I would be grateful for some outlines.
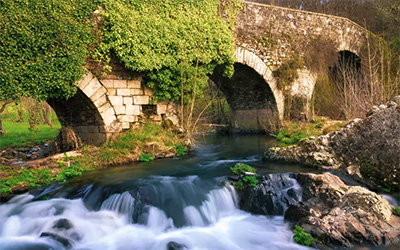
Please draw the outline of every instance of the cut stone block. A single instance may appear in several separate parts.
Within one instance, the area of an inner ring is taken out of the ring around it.
[[[93,78],[86,86],[86,87],[82,89],[82,93],[83,92],[89,97],[91,97],[95,92],[101,88],[101,85],[97,79],[98,78]]]
[[[119,121],[123,122],[127,122],[132,123],[136,121],[137,117],[138,116],[130,115],[119,115],[118,118]]]
[[[167,110],[167,105],[165,104],[159,104],[161,103],[157,104],[157,114],[165,114]]]
[[[153,96],[153,91],[149,88],[145,86],[144,89],[144,95],[151,96]]]
[[[123,97],[123,104],[128,105],[132,105],[133,103],[133,98],[131,97]]]
[[[117,95],[116,92],[117,94],[116,90],[117,89],[110,88],[108,89],[107,90],[107,95],[110,96],[116,96]]]
[[[104,95],[98,99],[95,101],[94,100],[94,104],[96,107],[100,107],[107,103],[107,100],[106,95]]]
[[[124,114],[126,113],[126,109],[125,105],[114,105],[115,114],[117,115]]]
[[[118,89],[119,88],[127,88],[127,80],[114,80],[114,88]]]
[[[102,86],[101,87],[101,88],[94,93],[90,98],[94,103],[96,101],[105,94],[107,93],[107,89]]]
[[[130,127],[130,123],[128,122],[123,122],[122,125],[122,129],[129,129]]]
[[[126,105],[126,115],[140,115],[140,106],[138,105]]]
[[[143,90],[141,89],[130,89],[131,93],[132,96],[137,95],[143,95]]]
[[[110,96],[108,97],[110,101],[113,106],[119,106],[123,105],[123,97],[121,96]]]
[[[137,105],[145,105],[149,104],[149,96],[133,96],[133,103]]]
[[[128,88],[133,89],[137,88],[136,89],[142,88],[141,87],[141,81],[139,80],[128,80],[127,83]]]
[[[100,81],[104,87],[108,88],[106,89],[113,88],[114,88],[114,80],[109,79],[105,79]]]
[[[117,95],[120,96],[131,96],[131,92],[130,89],[117,89]]]
[[[94,77],[90,71],[89,73],[82,78],[78,83],[77,81],[77,85],[81,90],[86,87],[86,86]]]

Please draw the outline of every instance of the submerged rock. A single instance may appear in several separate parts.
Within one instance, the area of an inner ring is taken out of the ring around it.
[[[299,174],[297,178],[303,189],[303,193],[302,202],[290,206],[285,214],[286,219],[300,226],[324,243],[331,246],[336,245],[350,247],[356,244],[391,245],[400,242],[400,218],[392,214],[393,210],[388,201],[381,196],[362,187],[356,186],[347,186],[338,176],[327,173],[325,174]]]

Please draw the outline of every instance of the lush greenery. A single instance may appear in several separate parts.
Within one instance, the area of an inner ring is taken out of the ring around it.
[[[186,147],[182,146],[182,138],[172,131],[163,128],[158,124],[149,123],[144,124],[137,128],[123,133],[118,137],[100,147],[93,147],[85,146],[81,151],[81,155],[74,157],[67,157],[65,153],[63,159],[59,160],[48,160],[41,166],[30,166],[26,167],[12,166],[0,166],[0,194],[4,194],[12,192],[13,190],[31,188],[57,181],[62,182],[73,177],[78,176],[85,172],[106,166],[127,163],[140,160],[144,161],[148,161],[156,156],[167,156],[182,155],[186,152]]]
[[[154,160],[153,155],[151,154],[143,154],[139,156],[139,161],[144,162],[149,162]]]
[[[243,163],[239,163],[232,167],[230,168],[233,173],[234,174],[240,177],[241,179],[237,182],[236,187],[237,188],[241,190],[245,189],[247,187],[254,187],[256,186],[258,182],[256,174],[256,170],[255,168]],[[251,175],[247,174],[249,173],[253,173]]]
[[[223,19],[220,10],[220,1],[214,0],[189,0],[185,1],[173,0],[160,1],[154,0],[109,0],[104,2],[105,11],[101,14],[104,19],[102,41],[98,49],[97,59],[108,62],[110,52],[114,52],[117,58],[129,69],[141,72],[148,72],[146,79],[147,85],[156,90],[155,95],[160,99],[179,101],[182,93],[190,93],[195,89],[201,89],[207,82],[207,74],[211,73],[216,65],[226,65],[226,74],[231,74],[233,69],[234,42],[231,28],[230,15]],[[231,5],[238,6],[235,1],[221,1],[228,5],[226,10],[231,10]]]
[[[310,234],[305,232],[303,228],[297,225],[296,225],[293,231],[295,234],[293,237],[296,243],[300,244],[301,245],[310,246],[316,243],[316,239],[311,236]]]
[[[276,138],[277,141],[283,143],[281,146],[289,145],[298,143],[301,140],[311,136],[317,136],[339,130],[345,125],[345,121],[339,121],[331,120],[325,117],[316,116],[315,118],[307,122],[285,121],[276,133],[271,133],[270,135]]]
[[[84,0],[57,1],[51,0],[17,0],[13,1],[0,0],[0,100],[17,100],[21,96],[30,96],[41,100],[45,100],[50,97],[59,98],[66,98],[75,94],[76,90],[73,83],[82,77],[89,46],[92,41],[91,22],[86,20],[97,6],[98,1]]]
[[[37,130],[33,131],[29,129],[30,127],[28,120],[28,114],[23,114],[24,120],[23,122],[19,121],[17,123],[17,117],[12,114],[2,114],[1,117],[3,123],[3,127],[6,132],[0,139],[0,150],[6,147],[13,146],[30,146],[36,144],[44,143],[47,141],[55,139],[58,134],[60,130],[61,126],[56,116],[53,116],[52,122],[53,126],[51,127],[46,124],[42,124],[38,125]]]
[[[394,214],[398,216],[400,216],[400,207],[395,207],[394,210]]]

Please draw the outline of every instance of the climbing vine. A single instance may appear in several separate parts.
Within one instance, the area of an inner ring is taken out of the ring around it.
[[[21,96],[28,96],[43,100],[51,97],[58,98],[68,98],[75,94],[76,89],[72,83],[79,80],[84,72],[85,59],[88,54],[88,47],[92,40],[91,29],[91,22],[86,21],[97,5],[99,1],[85,0],[70,0],[66,1],[46,0],[0,0],[0,100],[16,100]]]
[[[226,3],[230,1],[204,0],[188,0],[184,1],[174,0],[159,1],[155,0],[109,0],[104,2],[105,9],[102,14],[104,20],[102,40],[97,52],[97,58],[107,61],[111,52],[115,53],[118,60],[124,64],[126,68],[136,71],[147,73],[146,84],[155,90],[155,95],[161,100],[167,100],[178,101],[183,91],[189,93],[195,88],[200,89],[205,86],[208,79],[207,75],[212,73],[216,65],[225,65],[225,72],[227,76],[233,73],[234,53],[234,41],[232,33],[232,11],[235,7]]]

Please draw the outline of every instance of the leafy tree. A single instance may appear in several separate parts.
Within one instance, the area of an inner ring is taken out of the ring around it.
[[[33,97],[39,100],[45,100],[49,98],[68,98],[74,95],[76,91],[74,82],[80,79],[84,71],[85,59],[88,53],[88,47],[92,40],[91,22],[87,20],[90,14],[97,6],[98,1],[78,0],[59,1],[55,0],[0,0],[0,99],[6,103],[19,100],[20,96]]]

